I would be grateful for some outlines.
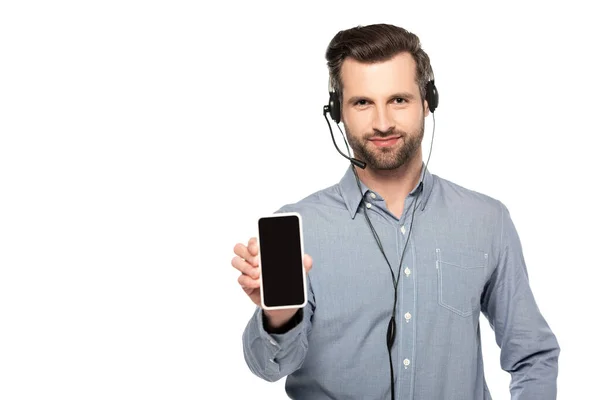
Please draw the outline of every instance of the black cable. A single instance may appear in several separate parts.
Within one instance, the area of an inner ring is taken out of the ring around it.
[[[423,181],[420,181],[418,188],[418,194],[413,204],[413,208],[409,230],[401,256],[400,263],[398,269],[398,277],[395,276],[390,263],[384,251],[379,237],[368,216],[367,209],[364,200],[364,195],[361,199],[361,201],[366,219],[378,246],[391,272],[394,289],[394,301],[392,313],[388,326],[386,336],[386,341],[388,352],[391,382],[391,399],[395,400],[395,390],[394,371],[391,350],[395,340],[396,332],[396,320],[395,320],[397,301],[397,288],[406,247],[409,241],[412,230],[417,203],[421,194],[424,190]],[[431,156],[434,136],[435,132],[435,116],[432,112],[433,122],[433,129],[431,145],[427,161],[424,169],[423,176],[426,176],[427,167]],[[354,164],[352,167],[356,180],[359,192],[361,192],[360,183]],[[344,140],[349,156],[350,154],[349,147],[345,137],[340,127],[336,123]]]

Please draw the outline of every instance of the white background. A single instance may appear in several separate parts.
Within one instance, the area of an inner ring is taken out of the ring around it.
[[[597,100],[599,86],[596,13],[579,1],[491,5],[473,2],[324,2],[317,6],[283,2],[216,2],[207,6],[195,1],[118,1],[92,2],[2,2],[0,16],[0,399],[284,399],[284,380],[269,384],[252,375],[243,360],[241,335],[254,307],[237,285],[237,272],[230,266],[234,245],[254,235],[257,218],[338,181],[348,165],[334,148],[321,111],[328,98],[325,48],[335,32],[360,24],[387,22],[402,26],[419,35],[433,65],[440,98],[430,170],[439,176],[502,200],[508,207],[521,237],[534,294],[561,345],[558,398],[573,399],[594,397],[598,356],[596,324],[598,297],[598,213]],[[499,368],[499,352],[487,322],[481,319],[486,375],[494,399],[509,399],[509,375]],[[432,124],[427,118],[423,156],[428,156]]]

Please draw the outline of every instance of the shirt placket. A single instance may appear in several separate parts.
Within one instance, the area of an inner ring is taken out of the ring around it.
[[[405,252],[399,272],[398,293],[399,304],[398,304],[396,317],[399,327],[399,346],[397,347],[396,382],[398,389],[396,392],[399,399],[412,399],[415,339],[415,312],[416,302],[414,252],[411,244],[414,239],[414,232],[409,233],[410,225],[412,214],[412,203],[406,206],[401,220],[399,224],[398,237],[399,258],[402,256],[402,250],[406,244]],[[411,241],[406,245],[407,239]]]

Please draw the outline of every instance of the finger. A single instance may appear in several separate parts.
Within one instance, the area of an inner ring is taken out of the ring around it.
[[[305,254],[303,259],[306,272],[310,271],[311,267],[312,269],[313,261],[311,255]]]
[[[234,247],[234,253],[238,256],[245,260],[251,260],[253,257],[249,252],[247,247],[240,243],[237,243]]]
[[[253,256],[257,256],[258,254],[258,244],[257,239],[256,237],[252,237],[249,241],[247,246],[248,250]]]
[[[244,289],[249,288],[255,289],[260,287],[260,280],[256,279],[252,279],[252,278],[246,275],[243,274],[238,277],[238,282]]]
[[[252,266],[246,261],[240,257],[236,256],[231,260],[231,265],[243,274],[247,275],[255,279],[259,277],[259,273],[258,268]]]

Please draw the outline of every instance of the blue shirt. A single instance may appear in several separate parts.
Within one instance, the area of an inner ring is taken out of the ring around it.
[[[390,269],[378,247],[363,213],[368,213],[396,277],[402,250],[408,237],[408,244],[400,271],[396,317],[397,331],[392,351],[397,399],[428,400],[472,400],[491,399],[484,376],[479,323],[480,312],[487,317],[501,351],[500,367],[511,374],[510,392],[513,400],[552,400],[556,398],[559,344],[538,308],[530,287],[519,237],[505,205],[498,200],[460,186],[431,173],[422,166],[421,175],[422,185],[417,185],[406,198],[402,215],[399,219],[390,212],[381,196],[361,183],[360,193],[353,170],[349,168],[339,183],[314,193],[296,203],[283,206],[277,212],[296,211],[302,215],[305,252],[313,257],[313,267],[307,275],[308,303],[302,310],[300,323],[285,333],[270,334],[264,330],[262,312],[258,307],[243,333],[244,357],[251,371],[263,379],[274,382],[286,376],[285,390],[290,398],[311,400],[332,399],[389,399],[391,387],[386,335],[394,299],[394,288]],[[409,236],[414,201],[417,207]]]

